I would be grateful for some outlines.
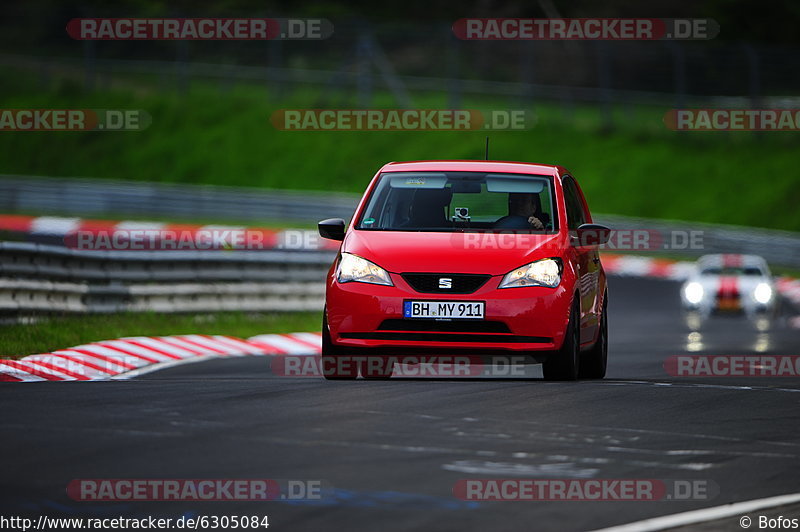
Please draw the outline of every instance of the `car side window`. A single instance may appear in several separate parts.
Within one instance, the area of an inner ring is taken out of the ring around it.
[[[572,178],[568,176],[562,180],[564,192],[565,204],[567,215],[568,229],[573,230],[577,229],[580,225],[584,224],[586,219],[582,204],[578,195],[576,186]]]

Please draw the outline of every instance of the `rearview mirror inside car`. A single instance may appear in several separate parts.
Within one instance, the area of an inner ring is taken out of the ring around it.
[[[321,221],[318,224],[318,230],[321,237],[328,239],[341,241],[344,239],[345,229],[345,221],[340,218],[334,218]]]

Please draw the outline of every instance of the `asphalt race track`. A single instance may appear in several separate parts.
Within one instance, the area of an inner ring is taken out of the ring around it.
[[[612,277],[610,281],[610,360],[607,380],[570,383],[543,382],[539,368],[533,366],[528,379],[403,379],[383,381],[328,382],[321,379],[294,379],[271,375],[267,357],[246,357],[188,364],[127,381],[26,383],[0,386],[3,466],[0,483],[2,514],[93,516],[269,515],[270,530],[590,530],[668,514],[800,491],[800,429],[797,424],[800,379],[791,377],[685,378],[668,376],[662,366],[667,356],[683,354],[800,354],[800,332],[779,318],[768,331],[759,331],[744,318],[717,318],[692,337],[679,309],[678,282]],[[78,502],[65,496],[69,480],[90,478],[260,478],[325,480],[326,496],[315,501],[227,502]],[[493,478],[700,479],[720,492],[711,500],[675,501],[504,502],[466,501],[452,496],[457,480]],[[717,529],[741,530],[737,516],[717,523]]]

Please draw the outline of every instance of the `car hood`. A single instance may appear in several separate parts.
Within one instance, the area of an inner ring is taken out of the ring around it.
[[[560,256],[564,237],[558,234],[461,233],[445,233],[390,231],[359,231],[349,231],[341,251],[355,254],[373,262],[392,273],[423,272],[476,273],[482,274],[502,275],[520,266],[542,258]]]

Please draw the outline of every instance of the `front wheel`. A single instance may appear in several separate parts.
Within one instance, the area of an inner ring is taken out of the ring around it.
[[[358,374],[358,364],[354,358],[341,353],[339,348],[332,344],[328,327],[326,316],[323,316],[322,331],[321,370],[325,379],[330,380],[352,380],[357,378]]]
[[[572,308],[564,340],[561,349],[549,356],[542,365],[544,380],[577,380],[579,374],[580,356],[580,313],[578,309],[578,301],[576,295],[576,302]]]
[[[581,355],[580,377],[590,379],[601,379],[605,377],[607,368],[608,337],[607,326],[607,298],[605,298],[603,303],[599,334],[594,346],[587,352]]]

